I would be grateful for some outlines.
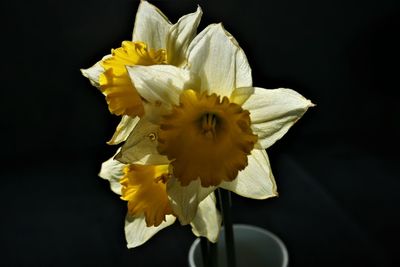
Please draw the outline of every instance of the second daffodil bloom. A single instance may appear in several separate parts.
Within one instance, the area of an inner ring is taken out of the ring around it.
[[[133,248],[143,244],[155,234],[162,229],[174,223],[176,218],[169,201],[166,189],[166,184],[170,175],[169,165],[156,165],[124,164],[111,158],[103,163],[99,176],[109,181],[112,191],[120,195],[122,199],[128,202],[128,210],[125,222],[125,234],[128,248]],[[215,199],[214,194],[209,194],[199,205],[196,215],[190,223],[192,227],[192,232],[197,236],[203,236],[212,242],[217,242],[221,224],[221,218],[216,208]]]
[[[165,65],[127,67],[130,77],[141,97],[147,101],[154,104],[149,116],[142,117],[116,157],[120,161],[126,163],[138,161],[148,165],[161,164],[170,165],[170,177],[165,185],[172,209],[182,224],[188,224],[195,218],[199,203],[218,187],[232,191],[242,196],[257,199],[264,199],[277,195],[276,186],[265,149],[269,147],[284,135],[288,130],[313,104],[298,93],[290,89],[265,89],[252,86],[251,70],[245,55],[234,38],[219,23],[209,26],[194,38],[188,49],[186,69]]]
[[[123,116],[114,135],[108,143],[111,144],[117,144],[125,141],[131,131],[138,121],[138,117],[142,117],[145,114],[146,104],[140,96],[133,85],[128,75],[126,67],[138,65],[145,66],[161,64],[169,64],[180,67],[186,64],[186,51],[196,32],[202,13],[199,7],[196,12],[186,15],[179,19],[177,23],[173,25],[161,11],[146,1],[141,1],[136,16],[133,34],[132,41],[123,41],[121,48],[113,49],[111,55],[107,55],[100,61],[90,68],[82,70],[83,75],[89,79],[93,85],[99,88],[106,98],[110,112],[116,115]]]
[[[122,42],[122,47],[112,50],[111,54],[106,56],[100,61],[90,68],[81,70],[84,76],[105,95],[110,112],[122,117],[121,121],[108,144],[118,144],[124,142],[141,117],[145,115],[147,109],[152,109],[152,105],[160,106],[158,102],[154,103],[145,101],[138,93],[136,88],[132,83],[127,71],[127,66],[173,65],[177,67],[181,67],[187,64],[186,54],[189,44],[195,36],[202,12],[199,6],[196,12],[181,17],[176,24],[172,24],[160,10],[146,1],[141,1],[136,16],[132,40]],[[169,201],[166,190],[166,185],[169,175],[169,165],[158,165],[146,166],[136,163],[122,164],[113,158],[103,163],[100,176],[110,181],[111,189],[128,202],[128,214],[125,221],[125,230],[128,247],[132,248],[142,244],[158,231],[173,223],[176,218]],[[211,242],[216,242],[221,223],[218,211],[216,209],[214,196],[210,195],[199,204],[199,211],[191,221],[193,233],[198,236],[206,236]]]

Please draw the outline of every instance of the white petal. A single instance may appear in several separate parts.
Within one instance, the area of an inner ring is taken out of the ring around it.
[[[220,187],[231,191],[244,197],[256,199],[265,199],[271,197],[277,196],[276,185],[274,177],[271,170],[269,160],[265,150],[253,149],[252,153],[248,157],[248,166],[244,170],[240,171],[236,179],[231,182],[224,182],[220,184]]]
[[[169,104],[164,103],[160,102],[153,103],[145,101],[143,101],[143,104],[145,112],[144,118],[149,121],[155,124],[159,124],[163,117],[164,116],[169,114],[171,110],[171,105]]]
[[[150,48],[157,49],[166,48],[166,38],[170,28],[171,24],[166,16],[156,7],[152,5],[146,1],[141,1],[136,16],[132,40],[135,41],[141,41],[147,43]]]
[[[249,110],[252,124],[251,127],[254,133],[258,135],[259,142],[264,149],[269,147],[282,137],[297,120],[306,112],[308,108],[314,106],[311,102],[293,90],[280,88],[271,90],[272,89],[255,88],[255,93],[243,104],[243,108]]]
[[[111,145],[115,145],[125,141],[126,140],[133,129],[139,121],[139,117],[137,117],[133,118],[127,115],[124,115],[116,129],[116,130],[112,137],[107,143],[107,144]]]
[[[196,215],[194,219],[191,223],[192,228],[192,232],[198,237],[202,236],[207,238],[210,241],[214,243],[218,241],[218,238],[221,227],[221,217],[216,207],[216,202],[215,197],[213,192],[205,198],[200,204]]]
[[[199,203],[212,192],[215,190],[215,187],[209,187],[205,188],[201,187],[200,179],[193,181],[187,186],[181,186],[179,181],[173,177],[167,182],[167,191],[170,201],[171,206],[174,212],[183,226],[191,222],[194,218],[197,212]]]
[[[167,104],[173,104],[177,105],[179,102],[179,96],[182,90],[187,89],[195,89],[198,85],[198,79],[187,70],[168,65],[155,65],[151,66],[131,66],[127,67],[131,79],[140,95],[148,101],[155,103],[159,102]]]
[[[121,195],[121,185],[119,181],[120,181],[124,174],[123,170],[125,166],[125,164],[123,164],[112,157],[106,161],[102,163],[101,169],[99,175],[100,177],[109,181],[111,190],[115,193]]]
[[[87,77],[93,86],[99,87],[99,75],[104,72],[104,68],[100,65],[100,62],[97,62],[96,64],[91,67],[87,69],[81,69],[81,74],[82,72],[83,76]]]
[[[254,95],[254,87],[239,87],[241,88],[236,88],[232,93],[230,97],[230,102],[235,103],[239,105],[243,105],[249,98],[253,93]]]
[[[134,162],[131,163],[133,163],[145,165],[165,165],[170,164],[170,162],[167,158],[167,157],[162,155],[156,154],[150,154],[146,155],[140,159]]]
[[[166,215],[166,221],[163,221],[160,225],[156,227],[152,226],[151,227],[147,227],[144,216],[133,218],[135,217],[126,216],[125,223],[125,235],[127,242],[127,248],[133,248],[141,245],[147,241],[159,231],[166,227],[167,227],[174,223],[176,219],[173,215]]]
[[[252,74],[251,69],[246,56],[244,52],[240,47],[236,40],[231,37],[232,42],[237,45],[238,49],[236,55],[235,62],[236,60],[235,81],[235,88],[246,87],[251,87],[252,85]]]
[[[167,37],[167,55],[168,63],[172,65],[178,66],[182,65],[186,63],[186,55],[187,49],[190,43],[196,34],[197,28],[200,22],[202,11],[200,7],[198,7],[196,12],[186,15],[179,19],[177,23],[171,27]]]
[[[114,158],[121,162],[128,164],[135,163],[158,164],[169,164],[167,157],[159,155],[157,148],[157,134],[159,126],[145,119],[141,119],[137,124],[124,144],[121,149],[121,152]]]
[[[209,26],[194,38],[188,49],[188,68],[199,75],[202,83],[202,90],[207,92],[229,97],[234,89],[238,87],[247,87],[252,86],[251,70],[245,55],[234,38],[223,28],[221,24],[214,24]]]

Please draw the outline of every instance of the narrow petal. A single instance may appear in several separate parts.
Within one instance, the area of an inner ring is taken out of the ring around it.
[[[169,226],[175,222],[176,218],[172,215],[166,215],[166,221],[161,223],[159,226],[155,227],[154,226],[148,227],[146,225],[145,216],[137,217],[126,216],[125,223],[125,234],[127,242],[127,248],[133,248],[141,245],[147,241],[159,231]]]
[[[156,103],[175,104],[176,106],[179,102],[179,96],[182,90],[187,89],[193,89],[198,87],[198,79],[187,70],[185,70],[169,65],[154,65],[152,66],[133,66],[127,67],[130,77],[140,95],[149,102]]]
[[[102,178],[109,181],[111,190],[115,193],[121,195],[121,188],[120,179],[124,176],[124,172],[123,170],[125,166],[125,164],[123,164],[112,157],[106,161],[102,163],[101,169],[99,174],[98,175]]]
[[[126,140],[133,129],[139,121],[139,117],[137,117],[133,118],[127,115],[123,115],[121,120],[117,127],[115,132],[112,137],[107,143],[107,144],[111,145],[115,145],[125,141]]]
[[[171,24],[168,19],[158,8],[151,4],[146,1],[141,1],[136,16],[132,40],[135,41],[140,41],[144,42],[148,44],[150,48],[157,49],[166,48],[166,37],[169,31]]]
[[[277,196],[276,185],[274,177],[271,170],[269,160],[266,151],[263,149],[254,149],[251,155],[248,156],[248,166],[243,170],[239,172],[238,177],[234,181],[230,182],[223,182],[220,187],[231,191],[244,197],[256,199],[265,199],[271,197]]]
[[[186,63],[186,55],[187,49],[190,43],[194,37],[196,33],[202,15],[202,11],[200,7],[198,7],[196,12],[186,15],[179,19],[179,21],[171,27],[167,37],[167,55],[168,63],[175,66],[179,66]]]
[[[283,136],[296,121],[306,112],[308,108],[314,106],[311,101],[305,98],[293,90],[280,88],[271,90],[269,89],[255,88],[255,93],[244,103],[243,108],[249,110],[252,123],[252,129],[254,134],[257,134],[262,148],[266,149],[272,145]]]
[[[234,89],[238,87],[247,87],[252,86],[251,70],[245,55],[234,38],[223,28],[221,24],[214,24],[209,26],[194,38],[188,49],[188,63],[190,70],[199,75],[202,82],[202,90],[207,92],[229,97]]]
[[[157,148],[157,134],[159,126],[145,119],[141,119],[137,124],[124,144],[121,149],[120,153],[117,154],[115,158],[119,161],[127,164],[138,163],[143,163],[157,165],[169,163],[168,159],[164,156],[159,155]],[[153,156],[151,158],[147,157],[144,163],[144,158],[149,155]]]
[[[194,219],[191,223],[192,228],[192,232],[198,237],[202,236],[207,238],[210,241],[214,243],[218,241],[218,238],[221,227],[221,217],[216,207],[216,202],[215,197],[213,192],[205,198],[200,204],[196,215]]]
[[[201,187],[200,179],[193,181],[187,186],[181,186],[179,181],[173,177],[167,182],[167,192],[170,199],[170,203],[174,212],[182,225],[188,224],[193,220],[196,215],[198,208],[200,202],[212,192],[215,190],[215,187]]]
[[[100,62],[97,62],[96,64],[91,67],[87,69],[81,69],[81,71],[82,75],[89,79],[90,83],[94,86],[99,87],[99,76],[104,72],[104,68],[100,65]]]

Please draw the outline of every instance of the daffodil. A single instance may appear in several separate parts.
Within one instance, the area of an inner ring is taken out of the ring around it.
[[[209,26],[194,38],[187,50],[187,64],[184,69],[169,65],[133,66],[127,67],[129,75],[140,96],[148,102],[153,104],[151,109],[140,120],[123,146],[116,159],[126,164],[139,161],[143,164],[152,165],[170,165],[169,178],[165,186],[173,212],[179,219],[182,224],[189,224],[195,217],[200,203],[218,187],[229,190],[245,197],[257,199],[265,199],[277,195],[276,185],[265,149],[271,146],[285,134],[288,130],[313,104],[298,93],[290,89],[266,89],[253,86],[250,66],[244,53],[234,38],[219,23]]]
[[[109,181],[112,191],[120,195],[122,199],[128,202],[128,210],[125,222],[125,234],[128,248],[133,248],[143,244],[155,234],[162,229],[174,223],[176,219],[168,198],[166,190],[166,184],[170,176],[168,165],[123,164],[111,158],[103,163],[99,176]],[[203,236],[212,242],[216,242],[219,234],[221,222],[221,218],[216,208],[214,195],[210,194],[204,200],[199,203],[198,209],[196,215],[190,223],[192,227],[192,232],[197,236]]]
[[[185,56],[189,44],[195,35],[202,13],[199,7],[196,12],[186,15],[179,19],[176,24],[172,24],[160,10],[146,1],[142,0],[137,11],[133,33],[132,41],[123,41],[121,47],[112,50],[111,54],[106,56],[89,69],[82,70],[83,75],[89,79],[93,85],[99,88],[106,98],[110,112],[116,115],[122,116],[121,122],[117,127],[116,132],[108,143],[111,144],[117,144],[125,141],[131,131],[138,121],[138,118],[144,115],[146,107],[150,103],[145,103],[133,85],[125,67],[138,65],[145,66],[163,64],[171,64],[175,66],[181,66],[187,63]]]
[[[121,47],[112,50],[111,54],[106,56],[89,69],[81,70],[84,76],[105,95],[110,112],[122,117],[114,135],[108,143],[117,144],[124,142],[141,117],[145,115],[147,109],[153,109],[153,105],[161,108],[159,102],[151,103],[142,98],[138,93],[127,71],[128,66],[172,65],[179,67],[186,65],[187,61],[186,57],[189,44],[194,37],[202,14],[202,10],[198,7],[196,12],[183,16],[176,24],[172,24],[160,10],[146,1],[141,1],[136,16],[132,41],[123,41]],[[169,164],[146,166],[142,165],[138,162],[131,162],[127,164],[122,164],[115,160],[111,159],[103,163],[100,176],[110,181],[111,189],[116,193],[120,194],[122,199],[128,201],[128,212],[125,222],[125,230],[128,247],[135,247],[142,244],[158,231],[173,223],[176,219],[166,192],[166,185],[169,175]],[[221,222],[215,206],[215,197],[211,195],[199,204],[199,211],[191,222],[193,233],[198,236],[206,236],[211,242],[216,242]],[[153,112],[146,117],[151,117]],[[149,135],[150,141],[153,136]]]

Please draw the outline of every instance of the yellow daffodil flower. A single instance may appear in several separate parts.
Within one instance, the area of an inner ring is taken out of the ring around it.
[[[125,222],[125,234],[128,248],[134,248],[144,243],[160,230],[174,223],[176,219],[169,201],[166,189],[166,184],[169,178],[169,165],[163,165],[123,164],[111,158],[103,163],[99,176],[109,181],[112,191],[120,195],[122,199],[128,201],[128,211]],[[207,238],[212,242],[216,242],[219,234],[221,223],[221,218],[216,208],[215,199],[214,195],[211,194],[206,197],[199,204],[196,215],[190,223],[192,227],[192,232],[197,236],[203,236]]]
[[[190,43],[194,38],[202,13],[199,7],[196,12],[183,16],[176,24],[172,24],[160,10],[146,1],[141,1],[136,16],[132,40],[122,42],[122,47],[112,50],[111,54],[106,56],[90,68],[81,70],[84,76],[105,95],[110,112],[122,117],[114,135],[108,143],[113,144],[118,144],[126,140],[134,127],[145,114],[147,109],[154,110],[153,105],[163,109],[158,102],[154,103],[147,102],[138,93],[127,71],[127,66],[173,65],[177,67],[182,67],[187,64],[186,52]],[[128,212],[125,222],[125,232],[129,248],[141,245],[157,232],[175,221],[175,217],[166,192],[166,183],[169,176],[168,165],[160,165],[144,166],[139,163],[133,164],[122,164],[116,160],[110,159],[103,164],[99,175],[103,178],[109,180],[112,190],[128,202]],[[216,242],[221,222],[220,217],[216,209],[214,195],[209,195],[199,205],[199,210],[191,222],[193,233],[198,236],[206,236],[211,242]],[[154,112],[145,117],[150,118]],[[157,162],[153,156],[153,162]]]
[[[169,64],[180,67],[186,64],[186,51],[196,32],[202,13],[199,7],[196,12],[186,15],[179,19],[177,23],[173,25],[161,11],[146,1],[141,1],[137,12],[133,34],[132,41],[123,41],[121,48],[113,49],[111,55],[107,55],[100,61],[90,68],[81,70],[84,76],[105,95],[110,112],[116,115],[122,116],[121,122],[117,127],[116,132],[108,143],[111,144],[117,144],[125,141],[140,117],[144,115],[146,107],[150,103],[145,103],[136,90],[127,72],[126,66],[133,66],[138,65],[145,66],[161,64]]]
[[[140,120],[116,157],[121,162],[127,164],[138,162],[149,165],[165,164],[171,166],[166,188],[172,210],[182,224],[188,224],[195,218],[200,203],[218,187],[226,189],[246,197],[257,199],[264,199],[277,195],[276,186],[265,149],[269,147],[282,137],[288,130],[313,104],[295,91],[281,88],[271,90],[252,86],[251,68],[243,51],[233,37],[219,23],[209,26],[193,39],[187,50],[187,64],[184,69],[168,65],[138,66],[127,66],[129,75],[141,97],[154,105]]]

